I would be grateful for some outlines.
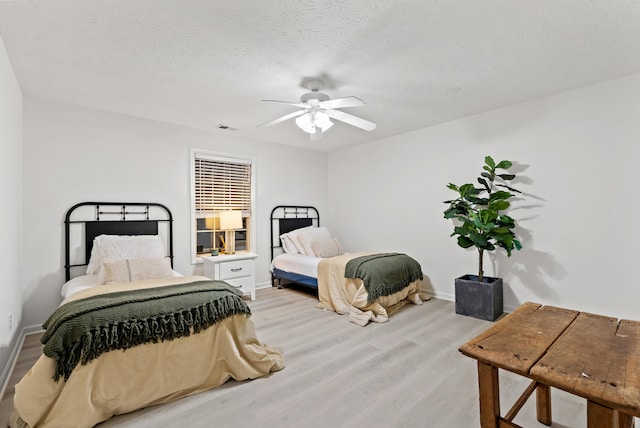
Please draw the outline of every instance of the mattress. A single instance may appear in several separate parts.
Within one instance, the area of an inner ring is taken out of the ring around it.
[[[317,271],[318,266],[322,258],[315,257],[298,254],[284,253],[277,256],[272,260],[271,267],[272,272],[277,269],[287,272],[294,273],[318,279]]]

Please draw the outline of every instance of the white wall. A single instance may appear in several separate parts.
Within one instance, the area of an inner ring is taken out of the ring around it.
[[[202,274],[201,265],[193,266],[190,260],[190,206],[189,151],[191,147],[251,157],[255,160],[257,205],[256,222],[257,280],[260,286],[270,282],[269,213],[274,206],[280,204],[301,204],[316,205],[324,213],[327,209],[327,154],[264,142],[237,138],[229,131],[209,132],[39,100],[26,97],[24,113],[25,128],[24,141],[24,241],[23,258],[29,261],[23,276],[25,303],[24,312],[25,326],[40,324],[60,302],[60,288],[64,280],[63,223],[66,210],[76,203],[84,201],[147,201],[164,203],[174,214],[174,240],[175,269],[184,274]]]
[[[0,288],[0,367],[5,367],[12,350],[16,345],[22,313],[20,282],[20,262],[22,211],[22,164],[23,96],[8,58],[4,45],[0,39],[0,202],[0,271],[3,279]],[[0,370],[0,389],[7,372]],[[9,328],[9,314],[13,315],[12,328]]]
[[[527,194],[511,213],[519,222],[524,249],[508,259],[502,255],[486,261],[485,274],[503,277],[505,281],[505,306],[511,309],[527,300],[634,319],[639,319],[640,287],[634,277],[640,231],[637,220],[640,198],[638,190],[640,155],[640,74],[558,95],[335,152],[329,153],[329,216],[335,233],[349,250],[381,249],[407,252],[420,262],[435,295],[452,300],[454,277],[477,272],[477,251],[460,249],[451,237],[452,223],[443,219],[444,201],[455,195],[445,187],[450,182],[461,184],[474,181],[481,171],[484,155],[515,161],[520,178],[516,187]]]

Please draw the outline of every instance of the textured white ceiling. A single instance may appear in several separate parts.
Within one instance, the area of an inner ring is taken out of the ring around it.
[[[218,0],[0,0],[0,33],[18,79],[26,95],[194,127],[324,151],[373,140],[631,74],[640,73],[640,0],[625,0]],[[259,102],[262,98],[296,102],[305,91],[300,85],[304,77],[328,77],[331,87],[323,91],[333,98],[353,95],[362,98],[368,105],[344,110],[379,124],[371,133],[338,122],[321,140],[312,142],[291,120],[266,129],[255,126],[296,110],[293,106]],[[217,124],[229,125],[234,131],[217,130]]]

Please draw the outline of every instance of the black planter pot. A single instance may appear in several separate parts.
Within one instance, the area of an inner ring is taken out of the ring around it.
[[[502,278],[483,277],[483,282],[477,282],[478,276],[474,275],[466,275],[455,279],[455,309],[457,314],[465,315],[489,321],[494,321],[503,314],[503,287]]]

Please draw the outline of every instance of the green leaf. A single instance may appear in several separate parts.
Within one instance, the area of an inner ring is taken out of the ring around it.
[[[445,211],[444,214],[444,218],[447,219],[454,218],[458,213],[457,209],[455,207],[451,207]]]
[[[502,234],[506,234],[510,233],[510,229],[506,227],[495,227],[492,231],[492,233],[498,235]]]
[[[503,214],[498,217],[497,222],[501,224],[500,225],[508,228],[512,228],[515,227],[515,222],[510,216]]]
[[[455,191],[459,191],[459,190],[458,186],[452,183],[450,183],[447,185],[447,189],[448,188]]]
[[[461,196],[465,198],[470,194],[475,194],[475,189],[473,184],[468,183],[459,187],[459,191]]]
[[[496,211],[489,209],[485,209],[487,210],[481,210],[479,211],[477,216],[480,220],[482,224],[486,225],[490,225],[491,223],[491,227],[495,227],[493,225],[494,220],[496,220],[498,216]]]
[[[486,198],[480,198],[472,196],[471,196],[467,198],[468,201],[474,204],[484,206],[489,204],[489,200]]]
[[[456,226],[458,227],[454,227],[454,231],[453,233],[457,235],[466,236],[469,234],[469,229],[461,226]]]
[[[463,236],[459,236],[457,241],[459,246],[463,248],[469,248],[475,245],[474,244],[470,239],[469,239]]]
[[[503,160],[496,165],[495,166],[496,168],[505,169],[507,169],[511,167],[512,166],[512,162],[507,160]]]
[[[509,199],[509,198],[513,196],[513,195],[508,192],[504,191],[498,191],[490,195],[490,201],[503,200]]]
[[[485,236],[479,233],[475,232],[469,232],[469,237],[474,244],[475,245],[481,247],[485,246],[489,244]]]
[[[510,234],[503,234],[495,237],[497,241],[501,243],[504,247],[509,249],[513,248],[513,236]]]
[[[493,169],[497,167],[496,166],[495,162],[491,156],[486,156],[485,158],[485,162],[489,167]]]
[[[498,176],[504,180],[511,180],[515,178],[515,175],[511,174],[498,174]]]
[[[503,200],[499,200],[499,201],[492,202],[490,205],[492,209],[499,211],[505,210],[509,208],[510,204],[508,201]]]
[[[519,240],[514,239],[513,241],[514,245],[517,250],[521,250],[522,248],[522,246],[520,242],[519,241]]]

